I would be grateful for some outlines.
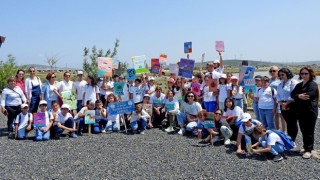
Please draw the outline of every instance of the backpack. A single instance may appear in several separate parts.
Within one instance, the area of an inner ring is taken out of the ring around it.
[[[294,143],[291,138],[290,136],[279,130],[269,130],[269,132],[267,132],[267,136],[266,136],[268,139],[269,134],[272,132],[276,133],[281,139],[282,140],[284,144],[283,145],[286,150],[289,150],[294,148]]]
[[[30,117],[30,113],[28,111],[28,122],[29,124]],[[19,124],[21,121],[21,112],[19,115]]]

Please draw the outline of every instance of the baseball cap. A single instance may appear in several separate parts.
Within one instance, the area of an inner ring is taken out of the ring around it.
[[[261,80],[262,78],[262,76],[260,75],[256,75],[254,78],[257,80]]]
[[[83,75],[83,71],[77,71],[77,75]]]
[[[251,119],[251,115],[248,113],[244,113],[242,117],[241,122],[247,122]]]
[[[43,104],[47,105],[47,101],[43,100],[42,99],[39,103],[39,105],[45,105]]]
[[[226,74],[221,74],[220,78],[226,79],[227,78]]]
[[[29,107],[28,104],[22,104],[21,107],[21,109],[28,107]]]
[[[69,109],[69,105],[67,104],[63,104],[61,107],[61,109]]]
[[[149,81],[152,80],[156,79],[153,77],[149,77]]]

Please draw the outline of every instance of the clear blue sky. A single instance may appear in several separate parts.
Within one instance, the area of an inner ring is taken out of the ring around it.
[[[187,41],[193,41],[193,52],[189,58],[199,61],[202,53],[206,53],[205,60],[212,60],[218,57],[214,47],[216,39],[225,41],[226,52],[224,54],[224,59],[246,59],[282,62],[292,62],[316,60],[320,60],[320,0],[303,1],[299,0],[270,0],[266,1],[248,0],[230,0],[226,1],[208,0],[120,0],[56,0],[52,1],[38,0],[23,1],[13,0],[1,0],[0,21],[0,35],[7,37],[6,41],[0,49],[0,59],[5,60],[8,54],[13,54],[17,59],[18,64],[35,63],[46,65],[46,56],[56,55],[61,58],[57,66],[82,68],[83,56],[83,48],[95,46],[105,49],[112,48],[116,38],[120,39],[120,44],[118,56],[121,60],[131,61],[131,56],[138,55],[146,55],[148,59],[158,57],[160,52],[168,53],[168,60],[172,63],[177,62],[181,57],[185,57],[183,50],[183,43]]]

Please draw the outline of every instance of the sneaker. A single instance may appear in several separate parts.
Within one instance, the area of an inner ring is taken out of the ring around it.
[[[305,152],[302,157],[305,159],[310,159],[312,155],[311,154],[310,152]]]
[[[75,132],[74,132],[70,134],[70,137],[73,138],[77,138],[77,136]]]
[[[219,136],[215,136],[213,139],[213,143],[219,142],[220,140]]]
[[[173,127],[171,126],[169,126],[166,130],[165,128],[165,132],[168,132],[169,133],[174,131]]]
[[[140,134],[143,135],[146,133],[143,131],[141,131]]]
[[[211,143],[204,140],[197,142],[200,144],[207,144]]]
[[[103,129],[102,128],[101,133],[106,133],[106,131],[107,130]]]
[[[283,160],[283,157],[279,154],[277,155],[275,155],[273,160],[276,162]]]
[[[230,145],[231,143],[230,139],[226,139],[224,142],[224,145]]]
[[[192,132],[194,136],[197,136],[198,134],[198,132],[196,128],[195,130],[192,131],[194,132]]]
[[[178,133],[178,134],[183,135],[185,131],[185,129],[183,128],[181,128]]]

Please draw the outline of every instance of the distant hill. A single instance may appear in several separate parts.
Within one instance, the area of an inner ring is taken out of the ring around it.
[[[47,65],[35,64],[24,64],[26,65],[22,65],[22,67],[27,67],[27,68],[31,67],[35,67],[37,69],[51,69],[51,67]],[[62,69],[75,70],[79,70],[79,68],[65,67],[54,67],[56,66],[52,67],[52,69]]]

